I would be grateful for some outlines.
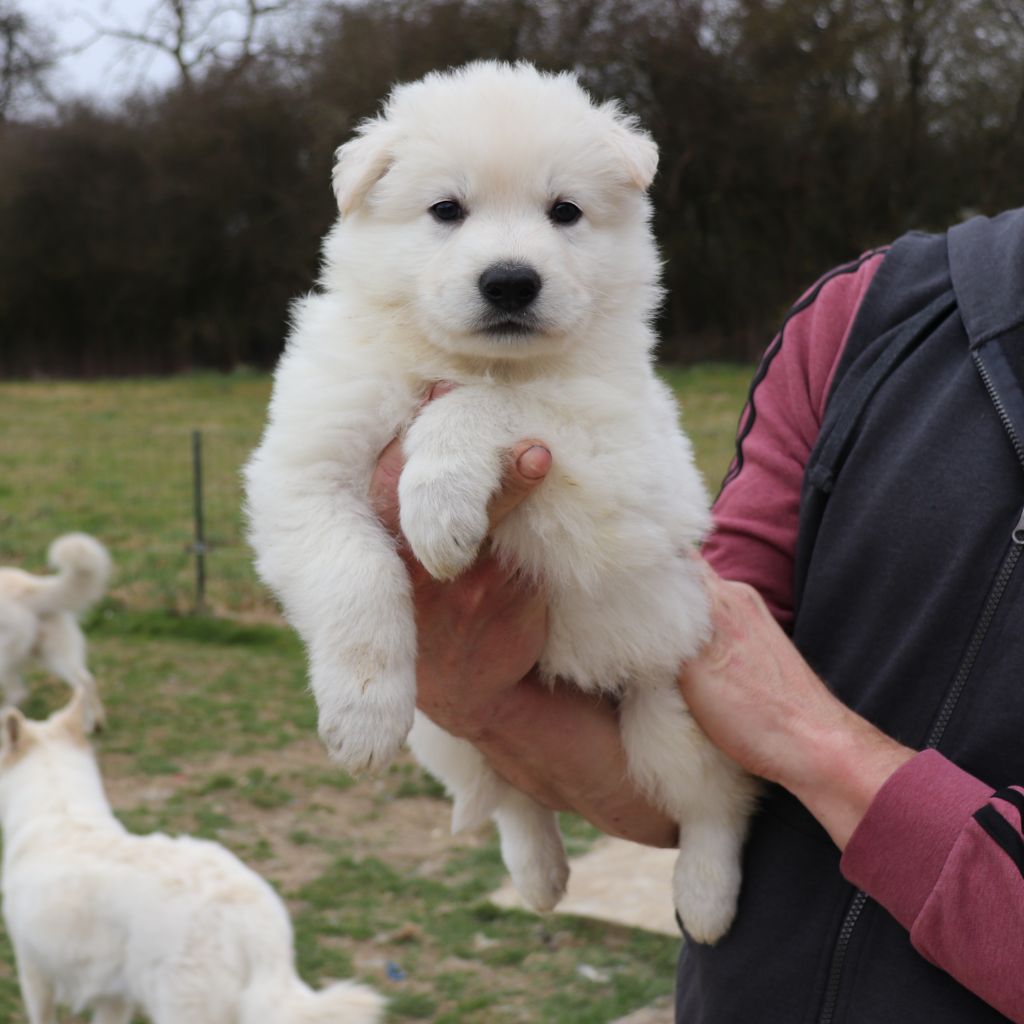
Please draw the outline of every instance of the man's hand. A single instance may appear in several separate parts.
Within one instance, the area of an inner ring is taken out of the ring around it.
[[[543,595],[485,551],[472,568],[451,583],[434,581],[403,546],[399,528],[397,487],[402,468],[401,445],[396,440],[382,453],[371,483],[371,500],[381,520],[397,538],[412,580],[418,636],[417,701],[419,708],[447,732],[474,742],[504,779],[554,810],[575,810],[605,832],[658,846],[674,845],[677,827],[639,795],[628,778],[615,706],[568,687],[549,688],[540,683],[535,668],[546,638],[546,605]],[[502,486],[488,510],[492,529],[540,484],[551,467],[551,455],[541,442],[525,440],[511,449]],[[431,400],[443,393],[443,385],[432,392]]]
[[[915,754],[883,734],[840,702],[814,673],[775,621],[758,593],[747,585],[723,580],[708,568],[708,586],[712,600],[713,638],[701,655],[684,667],[680,677],[680,689],[695,718],[714,743],[747,770],[784,786],[808,807],[842,850],[884,780]]]

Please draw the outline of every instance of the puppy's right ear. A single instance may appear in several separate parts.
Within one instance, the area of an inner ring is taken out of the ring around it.
[[[641,126],[638,118],[625,112],[615,100],[604,103],[599,110],[611,119],[607,136],[608,141],[619,157],[631,183],[642,191],[646,191],[654,179],[658,163],[658,148],[652,137]]]
[[[67,705],[53,716],[55,720],[60,722],[62,729],[74,739],[85,740],[88,733],[92,730],[93,724],[88,709],[88,698],[83,687],[75,687]]]
[[[371,189],[385,174],[393,161],[394,129],[389,123],[379,117],[365,121],[358,127],[356,136],[336,150],[332,181],[340,213],[344,218],[361,204]]]

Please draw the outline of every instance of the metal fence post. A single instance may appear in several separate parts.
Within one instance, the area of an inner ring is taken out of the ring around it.
[[[206,574],[205,557],[206,551],[204,521],[203,491],[202,442],[201,430],[193,430],[192,435],[194,536],[193,549],[196,561],[196,612],[205,611],[205,590]]]

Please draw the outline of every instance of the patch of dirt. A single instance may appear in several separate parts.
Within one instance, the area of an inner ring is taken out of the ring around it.
[[[272,625],[286,627],[288,623],[278,608],[270,602],[269,598],[264,599],[261,604],[258,595],[249,606],[239,607],[237,602],[230,605],[215,604],[211,610],[218,616],[246,625]]]
[[[219,830],[219,838],[288,893],[323,874],[336,851],[358,857],[375,856],[394,866],[424,876],[439,874],[452,850],[476,849],[486,842],[485,830],[453,836],[450,831],[450,803],[428,796],[395,796],[401,774],[362,779],[342,789],[344,777],[331,763],[318,741],[311,737],[262,755],[217,754],[191,760],[178,774],[152,777],[133,772],[131,756],[113,753],[101,757],[108,797],[116,811],[131,811],[143,807],[157,815],[181,789],[195,793],[212,780],[231,779],[235,784],[217,788],[204,796],[211,811],[224,816],[232,823]],[[245,786],[252,770],[262,771],[275,792],[286,791],[288,796],[276,806],[259,806]],[[411,755],[403,752],[395,765],[414,765]],[[258,864],[252,860],[251,850],[259,850]]]

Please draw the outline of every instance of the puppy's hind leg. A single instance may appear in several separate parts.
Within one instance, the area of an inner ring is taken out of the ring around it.
[[[38,646],[40,659],[45,667],[63,680],[73,689],[83,691],[86,698],[86,724],[89,731],[103,729],[106,719],[105,712],[95,680],[87,667],[85,639],[79,626],[70,613],[58,613],[43,620],[39,633]]]
[[[19,983],[26,1009],[29,1024],[58,1024],[54,988],[49,979],[29,961],[17,956]]]
[[[28,657],[35,642],[37,623],[35,615],[15,602],[0,601],[0,686],[4,706],[18,706],[27,696],[27,689],[20,673],[20,667]]]
[[[453,802],[451,830],[453,834],[476,828],[492,817],[507,785],[492,769],[481,753],[470,742],[455,737],[443,730],[419,710],[414,713],[414,725],[408,737],[409,748],[420,764],[444,785]]]
[[[757,793],[757,782],[713,746],[689,714],[673,680],[632,688],[620,707],[620,722],[631,773],[641,786],[680,826],[679,853],[672,882],[675,904],[687,933],[696,942],[713,944],[727,932],[735,915],[741,880],[741,855],[748,821]]]
[[[529,906],[538,911],[552,910],[564,894],[569,869],[555,814],[513,788],[495,773],[481,753],[467,741],[453,737],[418,712],[409,739],[411,750],[423,766],[444,783],[454,802],[452,832],[477,826],[492,816],[499,830],[503,859],[517,889]]]
[[[494,816],[499,832],[503,859],[521,896],[532,909],[543,912],[553,909],[564,895],[569,875],[569,867],[559,828],[556,814],[512,787],[508,786]]]
[[[686,931],[695,942],[713,944],[728,932],[735,916],[741,884],[741,858],[748,816],[747,808],[752,801],[752,795],[743,795],[742,791],[724,770],[708,773],[717,781],[709,783],[700,797],[679,811],[680,827],[679,853],[673,875],[673,891],[675,904]]]
[[[120,1000],[102,1000],[95,1005],[90,1024],[130,1024],[132,1017],[132,1006]]]

